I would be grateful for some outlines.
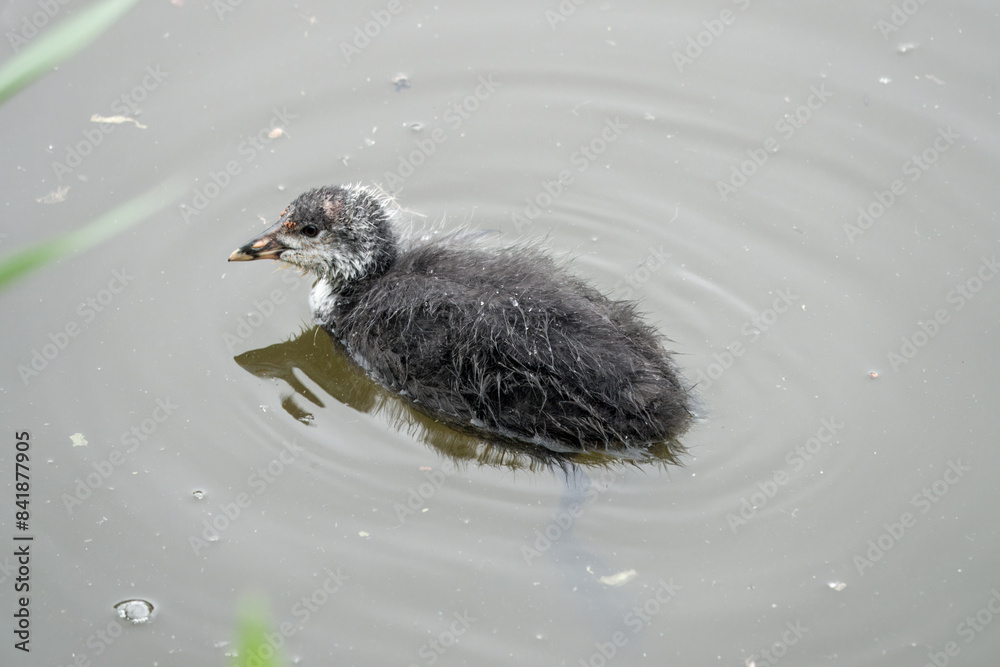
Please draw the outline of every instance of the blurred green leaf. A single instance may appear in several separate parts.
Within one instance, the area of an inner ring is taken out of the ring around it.
[[[234,667],[279,667],[279,663],[276,655],[277,651],[267,640],[269,625],[269,620],[264,604],[258,601],[243,602],[241,611],[237,655],[234,661]]]
[[[34,40],[26,49],[9,60],[0,70],[0,104],[63,61],[88,45],[127,12],[139,0],[104,0],[90,5],[62,21]]]
[[[66,254],[90,248],[159,211],[181,194],[182,188],[181,182],[175,179],[158,185],[113,209],[81,228],[57,238],[20,250],[0,261],[0,289],[4,288],[24,274]]]

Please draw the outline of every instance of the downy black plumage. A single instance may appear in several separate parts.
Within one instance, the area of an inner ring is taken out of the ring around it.
[[[693,398],[657,332],[640,318],[632,302],[611,300],[569,272],[534,245],[497,246],[455,235],[425,242],[401,243],[394,228],[391,201],[362,186],[316,188],[297,197],[272,227],[231,254],[230,261],[275,258],[314,273],[318,278],[309,296],[315,320],[340,341],[375,381],[413,402],[420,409],[461,425],[562,450],[613,449],[673,440],[691,425]]]

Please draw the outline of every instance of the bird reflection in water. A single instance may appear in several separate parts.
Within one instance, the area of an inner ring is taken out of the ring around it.
[[[675,439],[638,447],[609,450],[576,450],[509,438],[449,419],[446,415],[432,415],[421,410],[420,406],[386,390],[373,381],[349,356],[343,346],[318,326],[313,326],[287,341],[242,353],[234,358],[239,366],[258,377],[278,379],[287,384],[291,392],[283,397],[282,406],[289,415],[304,423],[312,422],[312,411],[325,407],[324,399],[304,384],[296,375],[296,370],[333,398],[362,413],[378,415],[394,428],[405,431],[457,463],[473,462],[478,464],[515,469],[537,470],[554,467],[568,470],[577,466],[605,467],[620,464],[651,464],[663,467],[680,463],[678,458],[685,448]]]

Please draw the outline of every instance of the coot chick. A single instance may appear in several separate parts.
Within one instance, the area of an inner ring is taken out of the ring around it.
[[[276,224],[232,253],[228,261],[277,259],[314,273],[318,278],[308,298],[317,323],[335,337],[376,382],[413,402],[419,409],[471,427],[563,451],[628,448],[673,440],[692,423],[693,398],[658,333],[638,316],[634,303],[610,299],[568,272],[543,251],[531,245],[492,247],[457,234],[423,243],[401,243],[393,226],[395,213],[390,200],[361,185],[313,188],[290,203]]]

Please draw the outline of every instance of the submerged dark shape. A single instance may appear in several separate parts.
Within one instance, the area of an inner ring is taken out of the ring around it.
[[[692,422],[692,395],[662,343],[662,337],[639,317],[632,302],[611,300],[569,273],[543,251],[531,245],[496,247],[453,235],[424,243],[402,244],[397,238],[390,201],[361,186],[322,187],[300,195],[282,214],[278,223],[230,255],[230,261],[275,258],[313,272],[318,278],[309,296],[316,322],[344,345],[350,355],[375,381],[430,414],[443,416],[449,422],[562,451],[629,449],[675,440]]]

